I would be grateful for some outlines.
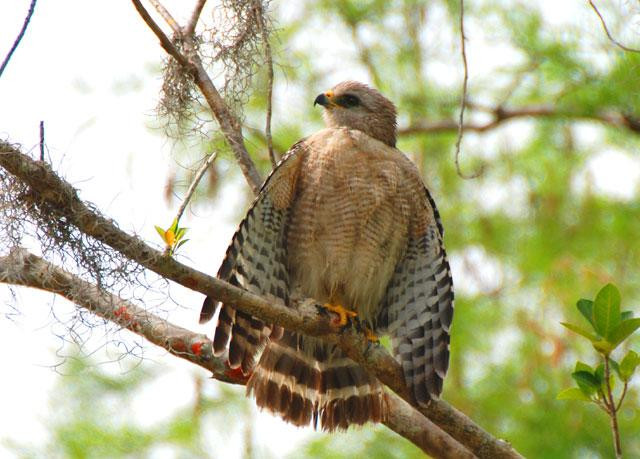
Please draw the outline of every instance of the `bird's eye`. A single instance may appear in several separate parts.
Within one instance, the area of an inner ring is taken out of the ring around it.
[[[344,107],[348,108],[355,107],[360,105],[360,99],[356,96],[352,94],[346,94],[342,96],[341,96],[337,102]]]

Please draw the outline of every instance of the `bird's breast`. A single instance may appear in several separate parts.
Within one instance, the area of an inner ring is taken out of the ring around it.
[[[367,320],[373,319],[396,265],[406,246],[411,209],[409,199],[403,189],[402,170],[393,155],[369,154],[358,143],[338,142],[338,145],[326,145],[313,151],[305,158],[298,181],[296,197],[291,208],[287,238],[288,263],[292,286],[303,294],[324,302],[331,302],[355,310]]]

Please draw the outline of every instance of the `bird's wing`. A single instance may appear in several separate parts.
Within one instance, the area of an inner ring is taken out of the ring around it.
[[[417,402],[424,403],[440,395],[449,360],[449,331],[452,320],[454,293],[451,273],[443,242],[443,228],[435,203],[427,189],[421,185],[424,191],[422,207],[427,210],[418,226],[425,227],[420,231],[410,231],[406,252],[397,264],[383,300],[379,320],[379,327],[387,329],[392,339],[394,354],[403,367],[406,383],[411,389]]]
[[[254,293],[284,304],[288,304],[289,286],[289,278],[286,263],[286,245],[285,240],[289,209],[295,194],[296,183],[305,144],[303,139],[294,145],[282,159],[261,187],[260,191],[234,236],[218,273],[219,278]],[[220,310],[213,340],[214,354],[219,355],[228,347],[230,368],[241,368],[245,374],[250,373],[254,366],[258,352],[269,336],[277,338],[282,335],[282,328],[263,323],[260,319],[235,309],[233,304],[221,304],[207,296],[203,304],[200,316],[200,323],[204,323],[212,318],[216,309]]]

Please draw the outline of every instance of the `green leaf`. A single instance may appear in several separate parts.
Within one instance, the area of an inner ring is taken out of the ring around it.
[[[640,357],[637,353],[632,350],[630,350],[620,363],[619,372],[621,379],[626,382],[630,380],[634,373],[637,366],[640,365]]]
[[[179,248],[185,243],[189,241],[189,239],[185,239],[181,241],[177,244],[176,249]]]
[[[176,239],[178,240],[182,238],[185,234],[188,229],[183,227],[184,228],[179,228],[176,233]]]
[[[616,372],[619,376],[621,376],[620,371],[620,367],[618,363],[618,362],[610,358],[609,360],[611,369]]]
[[[177,231],[178,227],[178,222],[177,218],[174,218],[170,227],[170,228],[174,233],[174,235]]]
[[[592,341],[592,344],[595,350],[600,353],[606,356],[610,356],[608,355],[613,351],[614,347],[609,341],[602,339],[598,340]]]
[[[582,390],[576,387],[571,387],[573,388],[568,388],[563,390],[555,397],[559,400],[568,400],[591,401],[591,398],[583,393]]]
[[[594,373],[594,375],[598,383],[598,384],[602,385],[605,379],[604,376],[604,372],[605,368],[603,363],[599,364]]]
[[[572,324],[561,322],[561,326],[562,325],[572,331],[585,337],[591,341],[594,342],[599,341],[599,337],[586,330],[585,330],[578,326]]]
[[[623,321],[633,318],[633,311],[625,311],[621,312],[621,320]]]
[[[574,371],[575,372],[584,371],[592,373],[594,372],[594,369],[590,366],[587,364],[580,361],[579,360],[576,364]]]
[[[593,301],[586,299],[580,299],[577,303],[577,307],[580,312],[589,322],[595,329],[595,325],[593,319]]]
[[[612,284],[608,284],[598,292],[593,305],[593,311],[594,327],[598,334],[609,339],[612,332],[618,325],[621,321],[620,304],[620,294],[617,288]]]
[[[632,319],[628,319],[619,323],[617,327],[612,331],[611,335],[608,340],[611,344],[613,349],[614,349],[623,341],[637,330],[640,326],[640,318],[636,318]]]
[[[583,393],[588,396],[595,394],[600,387],[600,383],[592,373],[585,371],[579,371],[572,373],[572,377],[576,382]]]
[[[156,230],[163,240],[165,240],[165,231],[160,227],[156,225],[154,226]]]

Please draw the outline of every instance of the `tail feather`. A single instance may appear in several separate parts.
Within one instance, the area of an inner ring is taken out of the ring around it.
[[[240,311],[236,311],[236,322],[233,324],[232,333],[233,338],[229,345],[229,364],[231,368],[241,368],[245,375],[249,374],[253,369],[255,365],[256,356],[260,353],[257,351],[265,345],[268,333],[265,333],[265,324],[260,320]]]
[[[285,420],[299,426],[312,424],[324,430],[346,429],[351,424],[361,425],[369,421],[380,422],[387,418],[387,406],[384,391],[381,384],[361,367],[343,355],[340,350],[286,331],[282,340],[269,342],[247,385],[247,392],[255,397],[257,405],[279,415]]]
[[[236,312],[234,308],[225,305],[221,305],[217,324],[214,335],[213,346],[214,355],[219,356],[226,350],[230,338],[233,325],[235,321]],[[210,300],[210,298],[206,298],[205,303]]]

